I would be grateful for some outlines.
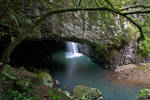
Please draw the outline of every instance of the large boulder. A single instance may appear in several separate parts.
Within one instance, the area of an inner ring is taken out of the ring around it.
[[[73,98],[77,100],[103,100],[102,94],[101,91],[95,88],[91,88],[86,86],[78,85],[74,88],[73,93]]]

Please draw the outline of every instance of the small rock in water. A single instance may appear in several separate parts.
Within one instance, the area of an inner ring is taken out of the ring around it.
[[[57,79],[55,83],[57,84],[55,85],[58,85],[59,87],[60,83]]]

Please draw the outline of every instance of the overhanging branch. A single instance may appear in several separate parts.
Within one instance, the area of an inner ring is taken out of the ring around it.
[[[142,29],[140,26],[141,25],[139,25],[133,20],[129,17],[125,15],[123,16],[132,23],[138,28],[140,32],[140,36],[137,41],[140,42],[140,41],[145,39]]]
[[[12,0],[4,10],[0,16],[0,21],[1,21],[7,12],[9,8],[9,6],[10,8],[13,3]]]
[[[132,6],[130,7],[124,8],[118,11],[122,11],[132,9],[137,8],[141,8],[145,9],[150,8],[150,6],[138,5],[134,5],[136,6]]]
[[[150,13],[150,10],[144,10],[146,11],[139,10],[137,11],[130,12],[122,13],[126,15],[137,14],[143,14]]]

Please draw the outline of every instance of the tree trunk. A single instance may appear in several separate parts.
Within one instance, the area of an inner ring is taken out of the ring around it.
[[[14,49],[25,39],[23,37],[19,37],[15,40],[12,40],[9,44],[7,48],[5,50],[2,55],[1,62],[3,63],[0,67],[1,68],[3,68],[5,65],[6,64],[9,62],[9,58]]]

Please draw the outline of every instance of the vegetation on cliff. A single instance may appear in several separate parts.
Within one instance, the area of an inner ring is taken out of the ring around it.
[[[102,1],[98,0],[88,0],[90,1],[77,0],[76,2],[71,0],[69,1],[51,1],[53,2],[47,1],[40,1],[42,0],[37,1],[33,1],[25,0],[26,1],[16,0],[11,1],[9,0],[1,0],[0,5],[1,3],[1,13],[2,11],[0,18],[1,22],[2,32],[1,33],[5,32],[9,33],[11,37],[10,42],[10,43],[4,52],[1,58],[1,60],[4,64],[4,65],[9,62],[9,57],[16,46],[20,44],[25,38],[26,36],[31,35],[33,34],[31,33],[39,33],[39,28],[40,30],[39,24],[45,20],[48,16],[67,12],[88,11],[98,11],[103,12],[105,16],[101,17],[107,20],[113,20],[108,22],[108,23],[112,24],[114,19],[110,18],[115,14],[120,16],[120,20],[125,18],[125,19],[129,21],[134,25],[136,26],[139,31],[140,35],[138,39],[136,40],[140,41],[144,39],[143,29],[142,28],[137,22],[132,15],[137,14],[145,14],[150,13],[149,9],[149,5],[146,5],[150,2],[148,1],[143,1],[143,5],[139,5],[141,1],[135,1],[131,2],[130,0],[126,0],[118,1],[114,2],[106,0]],[[93,13],[89,12],[89,16],[93,19],[95,18],[95,14],[97,16],[98,16],[98,12],[93,15],[90,15]],[[110,25],[106,24],[105,23],[106,27],[110,27]],[[121,20],[119,25],[123,24]],[[13,34],[17,34],[16,38]],[[32,9],[31,12],[27,10]],[[83,13],[83,15],[88,15],[85,13]],[[117,29],[109,28],[115,30]],[[39,9],[42,9],[43,10],[39,10]],[[37,7],[39,8],[38,10]],[[103,21],[106,22],[108,21]],[[7,31],[5,30],[8,29]]]
[[[0,39],[6,33],[9,37],[9,43],[3,52],[0,58],[0,63],[1,61],[0,68],[1,68],[0,72],[1,76],[8,77],[9,75],[9,79],[12,80],[12,84],[7,85],[10,86],[14,86],[14,84],[21,87],[26,88],[32,87],[33,83],[31,86],[27,76],[27,79],[23,80],[19,78],[16,79],[15,75],[10,76],[8,70],[13,71],[12,68],[6,70],[6,66],[10,61],[10,56],[14,49],[22,42],[28,37],[29,38],[35,37],[42,38],[44,33],[46,29],[45,29],[44,25],[49,26],[47,19],[50,17],[54,17],[54,21],[58,15],[63,22],[72,22],[75,24],[81,23],[80,27],[84,28],[83,29],[83,35],[85,32],[85,30],[92,30],[90,29],[98,30],[98,35],[100,35],[100,42],[95,45],[95,49],[96,53],[102,53],[106,55],[113,54],[114,56],[118,54],[118,50],[123,46],[130,43],[130,40],[137,40],[138,45],[139,49],[139,56],[150,57],[150,43],[149,45],[150,35],[149,36],[150,30],[149,28],[150,24],[149,22],[150,18],[150,0],[54,0],[44,0],[46,1],[40,0],[0,0]],[[39,82],[44,82],[47,86],[51,86],[53,84],[48,84],[47,81],[51,81],[51,77],[46,74],[49,80],[43,81],[44,77],[45,73],[39,73],[40,78],[42,81],[39,81],[37,77],[33,78],[35,82],[36,86],[40,84]],[[11,100],[13,94],[15,98],[17,93],[18,98],[33,98],[31,96],[22,97],[25,95],[17,91],[12,89],[13,90],[7,91]],[[58,20],[55,21],[53,27],[49,27],[54,31],[59,30],[60,25]],[[49,94],[51,95],[55,93],[51,88]],[[61,98],[68,98],[61,95],[55,94]],[[51,100],[55,98],[55,96],[51,96]],[[16,72],[20,75],[22,75],[21,72]],[[81,20],[76,20],[78,18]],[[112,52],[107,52],[110,50]],[[6,80],[1,80],[4,81]]]

